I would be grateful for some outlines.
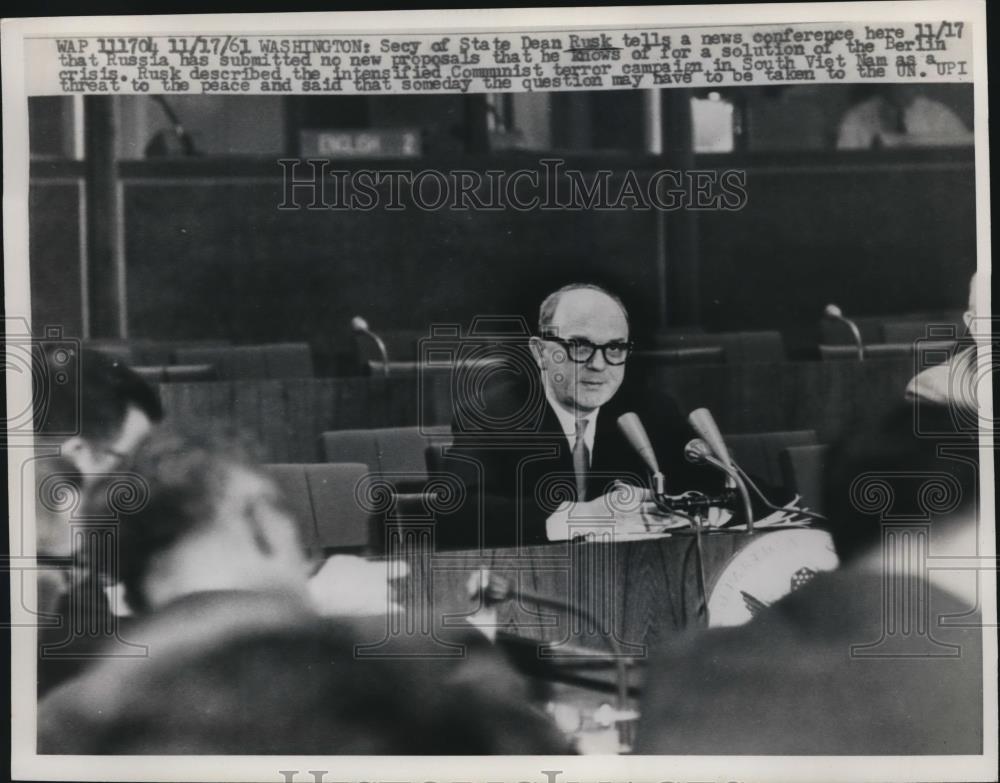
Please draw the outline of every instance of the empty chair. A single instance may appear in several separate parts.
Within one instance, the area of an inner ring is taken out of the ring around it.
[[[401,492],[419,492],[427,480],[428,470],[425,455],[427,447],[434,443],[449,443],[451,439],[450,428],[446,425],[426,428],[416,427],[402,427],[354,430],[345,430],[324,432],[321,437],[323,455],[326,460],[333,462],[363,462],[373,474],[386,475]]]
[[[721,339],[725,352],[727,362],[744,364],[751,363],[759,363],[782,362],[787,358],[783,337],[779,331],[773,330],[763,330],[761,331],[746,331],[723,333],[707,336]]]
[[[164,368],[164,382],[172,382],[214,381],[218,379],[218,375],[214,366],[210,364],[180,364],[176,365],[166,365]]]
[[[176,352],[181,349],[207,347],[222,347],[231,345],[230,340],[218,339],[186,340],[164,340],[140,339],[133,342],[134,361],[138,364],[151,366],[175,364],[176,358]]]
[[[156,383],[206,381],[217,380],[217,375],[214,365],[208,364],[196,364],[194,365],[142,365],[131,368],[141,377],[150,382]]]
[[[706,333],[658,333],[654,338],[658,349],[670,349],[691,348],[705,346],[722,346],[726,363],[738,364],[780,362],[786,360],[786,351],[781,333],[773,330]]]
[[[177,364],[211,364],[215,366],[221,380],[290,378],[299,377],[312,377],[314,373],[310,348],[307,343],[276,343],[261,345],[200,347],[179,348],[176,352]]]
[[[919,320],[902,320],[886,321],[884,325],[885,339],[887,343],[914,343],[919,340],[923,341],[930,340],[935,341],[956,339],[964,334],[964,325],[959,317],[957,322],[948,318],[937,319],[931,318]]]
[[[792,430],[755,433],[744,433],[725,436],[725,440],[736,462],[755,479],[759,479],[772,487],[782,487],[786,485],[785,476],[781,466],[781,453],[789,447],[816,444],[818,440],[815,430]]]
[[[303,538],[308,550],[315,554],[327,552],[332,549],[356,549],[368,547],[372,539],[373,512],[358,500],[364,497],[369,468],[364,463],[315,463],[311,464],[272,464],[265,467],[279,486],[292,512],[300,522]]]
[[[396,361],[390,359],[388,374],[393,377],[414,377],[422,373],[426,375],[432,373],[446,373],[451,374],[480,372],[497,367],[508,362],[507,358],[503,356],[496,357],[479,357],[471,359],[460,359],[456,362],[440,361],[434,361],[432,356],[429,360],[417,361]],[[372,359],[367,362],[369,375],[380,376],[384,374],[386,366],[381,360]]]
[[[707,364],[722,364],[725,360],[725,349],[720,345],[704,345],[697,346],[674,348],[660,348],[636,351],[631,355],[630,360],[633,364],[642,364],[648,366]]]
[[[135,359],[133,346],[127,340],[113,339],[99,339],[95,340],[87,340],[82,343],[83,348],[93,350],[99,352],[130,366],[136,363]]]
[[[811,444],[788,447],[781,452],[780,459],[785,486],[791,491],[801,496],[803,505],[822,513],[823,509],[823,489],[826,460],[829,450],[827,445]]]
[[[869,359],[890,358],[901,358],[911,356],[918,347],[922,351],[947,352],[955,345],[955,340],[929,340],[918,343],[911,342],[895,343],[877,343],[864,346],[865,357]],[[858,349],[852,345],[819,345],[822,360],[858,360]]]

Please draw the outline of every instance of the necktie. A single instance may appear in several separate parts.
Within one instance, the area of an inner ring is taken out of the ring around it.
[[[572,453],[576,487],[578,501],[584,501],[586,497],[587,473],[589,465],[589,456],[584,436],[588,425],[588,419],[576,419],[575,426],[575,440]]]

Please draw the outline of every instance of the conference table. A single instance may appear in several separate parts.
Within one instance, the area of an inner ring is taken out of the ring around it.
[[[689,529],[631,540],[616,539],[613,533],[540,546],[434,551],[432,521],[414,520],[397,526],[388,534],[385,555],[400,612],[388,615],[384,638],[357,647],[358,656],[413,655],[415,637],[421,639],[420,654],[459,659],[466,654],[462,635],[471,624],[496,641],[528,676],[545,681],[547,707],[558,716],[570,715],[570,730],[585,752],[620,752],[615,710],[636,711],[647,659],[655,646],[708,627],[708,598],[720,577],[743,550],[754,549],[788,530],[703,530],[698,537]],[[615,657],[627,660],[625,698],[615,698],[621,691]],[[508,589],[498,596],[488,589],[494,580]],[[612,717],[598,726],[595,721],[602,713]],[[771,566],[754,553],[760,569]]]
[[[431,541],[432,523],[397,526],[388,539],[386,556],[405,564],[409,575],[397,581],[396,598],[403,610],[399,617],[399,633],[424,632],[445,636],[447,630],[477,618],[484,608],[481,598],[473,594],[478,584],[474,575],[484,569],[511,584],[511,596],[493,606],[496,628],[509,635],[544,644],[549,656],[565,651],[608,650],[606,636],[611,633],[626,652],[639,659],[645,655],[647,646],[678,632],[706,625],[705,591],[730,557],[752,539],[768,533],[714,531],[701,534],[700,559],[697,537],[688,531],[633,540],[619,540],[609,533],[599,540],[567,541],[535,546],[435,552]]]

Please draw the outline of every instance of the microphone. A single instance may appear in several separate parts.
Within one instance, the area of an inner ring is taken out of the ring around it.
[[[851,332],[854,341],[857,348],[858,356],[859,361],[864,360],[865,356],[864,346],[860,331],[856,323],[844,315],[840,307],[834,304],[828,304],[824,309],[823,315],[827,318],[838,321],[846,325]]]
[[[567,599],[546,596],[517,587],[511,578],[493,572],[488,569],[481,569],[477,580],[475,573],[468,583],[468,595],[471,600],[481,599],[484,605],[491,606],[513,601],[520,605],[525,601],[565,611],[600,629],[597,619],[585,606],[575,604]],[[623,745],[628,745],[628,727],[625,722],[637,719],[638,715],[628,709],[628,667],[630,660],[612,631],[606,634],[599,634],[608,651],[604,657],[611,659],[615,666],[616,674],[616,707],[614,721],[619,723],[619,738]]]
[[[700,438],[695,438],[688,442],[685,448],[684,453],[685,459],[689,462],[695,464],[705,464],[712,455],[711,450],[706,442]]]
[[[382,359],[384,376],[388,379],[389,373],[389,360],[387,350],[384,342],[380,337],[370,330],[368,323],[362,316],[358,315],[351,319],[351,328],[354,333],[366,336],[374,342]]]
[[[688,419],[691,426],[702,437],[693,439],[686,444],[684,451],[685,459],[695,464],[705,464],[710,465],[722,471],[732,480],[739,492],[746,521],[748,534],[753,532],[753,512],[748,489],[739,469],[733,460],[711,413],[704,407],[691,412]]]
[[[654,484],[654,492],[658,495],[662,495],[665,491],[663,474],[660,470],[656,456],[646,431],[637,414],[633,412],[628,412],[621,415],[617,420],[619,429],[632,447],[639,455],[652,473]]]
[[[689,413],[688,422],[692,428],[709,448],[710,453],[714,456],[728,468],[733,469],[733,460],[726,446],[721,433],[710,411],[706,408],[699,408]]]

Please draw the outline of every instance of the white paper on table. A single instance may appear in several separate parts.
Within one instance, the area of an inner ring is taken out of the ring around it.
[[[803,527],[810,526],[812,519],[800,515],[798,504],[801,498],[798,494],[780,509],[775,511],[759,520],[755,520],[754,525],[755,529],[766,528],[780,528]],[[746,524],[731,526],[730,530],[746,530]]]
[[[564,502],[546,519],[546,533],[549,541],[561,541],[591,535],[602,537],[613,531],[615,539],[632,541],[670,536],[670,530],[688,527],[689,521],[680,517],[669,517],[658,514],[635,513],[618,511],[613,514],[609,512],[606,517],[590,515],[585,517],[574,514],[574,503]]]

